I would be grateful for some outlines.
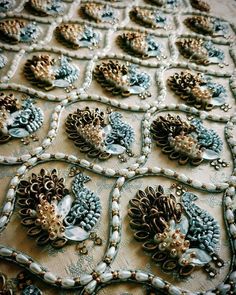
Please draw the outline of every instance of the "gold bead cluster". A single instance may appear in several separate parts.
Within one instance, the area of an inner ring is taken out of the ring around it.
[[[59,237],[62,237],[65,230],[65,228],[63,225],[63,221],[59,215],[57,215],[56,208],[54,204],[52,203],[50,204],[44,196],[42,193],[39,197],[39,202],[40,202],[37,206],[37,218],[35,222],[36,224],[41,226],[43,230],[46,230],[49,234],[49,239],[54,240]]]

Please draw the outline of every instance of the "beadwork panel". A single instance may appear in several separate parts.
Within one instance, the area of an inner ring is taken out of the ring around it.
[[[191,295],[236,294],[235,251],[236,247],[235,162],[236,149],[235,114],[236,82],[235,72],[236,54],[235,38],[236,28],[236,4],[234,0],[146,0],[81,1],[77,0],[0,0],[0,203],[0,294],[94,294],[137,295],[146,294]]]

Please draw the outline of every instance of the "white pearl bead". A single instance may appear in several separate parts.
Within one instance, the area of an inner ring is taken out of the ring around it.
[[[229,223],[234,222],[234,215],[232,210],[231,209],[227,209],[226,212],[226,218]]]
[[[16,261],[23,264],[27,264],[29,261],[29,259],[25,256],[21,254],[18,254],[16,257]]]
[[[33,152],[37,155],[42,152],[43,148],[42,147],[38,147],[34,149]]]
[[[138,158],[137,162],[140,164],[141,164],[145,161],[146,157],[144,156],[142,156]]]
[[[55,283],[57,279],[57,278],[54,274],[50,272],[46,272],[44,275],[44,277],[45,281],[51,283]]]
[[[236,238],[236,228],[235,224],[230,224],[230,229],[229,227],[231,235],[235,238]]]
[[[29,267],[32,272],[36,274],[39,274],[42,270],[40,265],[34,262],[32,263],[31,263]]]
[[[154,277],[152,281],[152,285],[157,288],[162,288],[160,289],[164,288],[165,284],[164,281],[163,281],[159,278],[158,277]]]
[[[51,158],[51,155],[48,153],[44,153],[40,155],[39,158],[43,160],[46,160]]]
[[[135,276],[137,280],[137,281],[141,281],[142,282],[147,281],[149,277],[148,278],[148,274],[141,272],[137,272]]]
[[[68,160],[72,162],[76,162],[78,160],[77,157],[73,156],[74,155],[69,155],[68,158]]]
[[[73,287],[75,285],[75,281],[72,279],[68,278],[64,278],[63,280],[62,278],[62,286],[67,288],[68,287]]]
[[[112,194],[115,198],[119,198],[120,196],[120,192],[118,188],[115,188]]]
[[[100,165],[95,164],[93,167],[93,170],[96,172],[100,173],[104,170],[103,169]]]
[[[105,271],[107,266],[105,262],[102,262],[100,263],[96,266],[95,271],[96,272],[99,274],[103,273]]]
[[[122,279],[127,279],[131,277],[131,271],[125,270],[120,270],[118,274],[119,278]]]
[[[11,180],[10,184],[14,186],[16,186],[19,182],[19,178],[16,176]]]
[[[80,277],[80,281],[81,285],[85,285],[89,283],[93,278],[92,275],[84,274],[83,273]]]
[[[114,176],[116,172],[114,172],[116,171],[110,168],[109,168],[105,170],[105,174],[109,176]]]
[[[7,194],[7,198],[8,200],[12,200],[15,196],[15,190],[11,188],[11,189],[8,190]]]
[[[148,172],[148,168],[147,167],[143,167],[136,170],[136,172],[140,174],[144,174]]]
[[[120,235],[118,231],[114,231],[112,234],[111,238],[111,242],[118,243],[120,239]],[[116,226],[114,223],[112,224],[115,226]]]
[[[17,172],[17,173],[21,175],[24,174],[27,168],[24,164],[23,166],[18,169]]]
[[[61,159],[65,158],[65,154],[63,153],[56,153],[55,156],[56,159]]]
[[[9,202],[6,202],[3,208],[3,212],[6,213],[10,212],[12,207],[12,203],[8,201]]]
[[[107,253],[107,255],[109,258],[113,258],[114,257],[116,252],[116,248],[113,246],[111,247],[110,247]]]
[[[110,281],[111,279],[112,281],[113,275],[110,271],[109,273],[105,273],[100,276],[101,282],[103,282],[104,283]]]
[[[124,177],[120,177],[117,181],[117,185],[118,187],[122,187],[125,181],[125,178]]]
[[[85,289],[89,294],[93,293],[94,289],[95,290],[97,283],[97,281],[95,280],[91,281],[85,288]]]
[[[112,210],[116,210],[114,211],[119,210],[119,206],[118,202],[114,201],[112,203]]]
[[[3,256],[10,257],[11,256],[13,251],[9,249],[5,248],[0,248],[0,255]]]
[[[30,165],[34,165],[37,161],[37,157],[33,157],[26,162]]]

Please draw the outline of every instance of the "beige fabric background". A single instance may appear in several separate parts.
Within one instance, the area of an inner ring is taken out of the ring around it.
[[[198,205],[207,210],[219,221],[222,231],[220,250],[221,256],[227,263],[215,279],[209,280],[201,270],[195,272],[185,281],[179,281],[163,273],[141,249],[141,243],[134,241],[132,230],[128,226],[129,219],[127,215],[128,201],[133,198],[138,189],[143,189],[148,185],[155,186],[159,184],[169,188],[173,182],[165,178],[152,176],[135,179],[127,183],[123,188],[121,202],[123,224],[122,225],[122,237],[119,251],[111,269],[138,269],[148,271],[186,289],[193,291],[204,291],[213,287],[224,279],[228,271],[231,255],[222,217],[222,193],[214,194],[200,192],[189,188],[199,196]],[[35,242],[27,237],[25,228],[20,223],[20,219],[15,211],[8,226],[0,236],[0,243],[21,250],[30,255],[53,272],[62,276],[76,276],[82,273],[91,271],[101,259],[105,253],[109,230],[108,226],[109,210],[109,195],[115,180],[99,176],[91,172],[83,171],[93,179],[86,185],[100,196],[103,210],[101,220],[96,230],[99,236],[103,237],[103,245],[95,248],[92,243],[88,243],[89,255],[81,256],[75,248],[74,244],[65,247],[58,252],[49,247],[38,248]],[[146,164],[149,167],[153,166],[168,167],[200,181],[216,183],[228,178],[232,170],[231,156],[228,148],[224,142],[223,158],[230,163],[230,166],[217,172],[206,163],[194,169],[188,166],[180,168],[176,163],[172,162],[160,153],[160,150],[153,145],[151,154]],[[65,132],[64,123],[66,116],[78,108],[86,105],[106,109],[106,105],[96,102],[78,102],[67,107],[62,113],[58,135],[47,151],[53,153],[59,151],[68,154],[81,155],[72,142],[68,140]],[[40,143],[47,133],[50,116],[57,104],[39,99],[38,104],[43,110],[45,114],[44,127],[37,133],[40,138],[40,142],[31,143],[30,146],[24,146],[16,140],[4,145],[0,146],[0,155],[19,155],[24,154],[30,149]],[[115,157],[100,165],[107,167],[122,168],[133,163],[140,153],[141,141],[141,121],[144,113],[133,113],[120,110],[126,120],[134,127],[136,134],[136,140],[134,148],[135,157],[130,159],[128,163],[122,164]],[[236,16],[236,1],[232,0],[221,1],[216,0],[210,2],[212,9],[211,14],[233,21]],[[132,284],[122,284],[107,287],[98,292],[103,295],[116,294],[138,295],[145,294],[144,287]],[[0,165],[0,203],[3,202],[10,180],[16,172],[18,166],[6,166]],[[71,164],[56,162],[37,165],[25,177],[33,172],[37,172],[42,167],[49,169],[57,168],[61,176],[66,177],[66,184],[69,189],[71,179],[68,175]],[[33,54],[29,54],[23,58],[14,76],[10,82],[16,82],[31,87],[22,74],[22,66],[26,59]],[[7,262],[0,260],[0,271],[5,273],[10,277],[14,277],[19,271],[18,267]],[[233,113],[235,101],[229,88],[228,79],[214,78],[214,81],[221,83],[225,86],[228,92],[228,103],[233,107],[227,114]],[[41,283],[37,282],[45,294],[69,294],[70,292],[56,290]],[[154,80],[154,70],[143,67],[152,77],[151,98],[146,101],[154,99],[158,93]],[[224,139],[223,124],[206,121],[205,125],[218,131],[219,135]],[[94,80],[87,93],[107,95]],[[226,59],[230,64],[227,70],[232,70],[234,66],[232,60],[229,55],[227,46],[222,46],[226,54]],[[169,91],[165,103],[177,103],[180,101]],[[111,41],[113,45],[109,52],[122,52],[115,44],[114,39],[118,33],[114,33]],[[126,99],[126,103],[140,103],[140,98],[132,96]],[[76,61],[81,70],[81,78],[84,74],[84,61]],[[164,80],[177,70],[167,70],[164,76]],[[52,39],[49,45],[61,46],[52,35]],[[51,94],[62,94],[60,90],[52,90]],[[164,45],[167,51],[166,38],[161,38]],[[190,32],[182,24],[182,32]],[[212,113],[224,114],[222,110],[217,110]],[[134,4],[147,4],[141,0]],[[83,79],[79,79],[77,87],[81,85]],[[73,18],[79,19],[75,10]],[[220,69],[215,66],[210,66],[211,69]],[[79,50],[78,55],[87,51]],[[129,25],[137,26],[130,22]],[[185,114],[180,114],[185,118]],[[9,57],[13,55],[8,53]]]

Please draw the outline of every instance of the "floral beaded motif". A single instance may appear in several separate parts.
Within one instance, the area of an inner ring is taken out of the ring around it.
[[[168,20],[166,16],[161,12],[157,10],[153,10],[147,9],[140,7],[134,7],[130,12],[130,18],[134,21],[143,26],[144,26],[155,29],[160,28],[166,29],[168,24]]]
[[[150,86],[150,77],[147,73],[140,70],[137,65],[131,64],[124,64],[117,61],[109,60],[111,61],[101,63],[101,64],[96,66],[94,70],[94,77],[107,91],[112,92],[113,95],[120,95],[124,97],[127,97],[133,94],[141,94],[147,90]]]
[[[180,4],[180,0],[149,0],[150,3],[155,4],[158,6],[162,7],[163,8],[170,9],[177,8]]]
[[[71,23],[65,23],[67,24],[62,24],[57,27],[56,29],[56,33],[59,41],[66,45],[67,47],[71,47],[75,49],[81,48],[83,47],[87,47],[91,49],[97,47],[100,40],[100,34],[93,29],[93,28],[87,25],[82,25]]]
[[[21,105],[13,94],[5,95],[3,92],[0,96],[0,143],[4,143],[12,138],[23,138],[28,136],[32,133],[36,132],[42,125],[44,120],[44,116],[42,110],[38,107],[34,106],[33,100],[29,98],[25,100]]]
[[[181,54],[186,58],[198,64],[208,65],[209,64],[222,64],[224,60],[225,56],[223,51],[215,46],[214,45],[212,41],[203,41],[202,39],[198,38],[187,38],[185,39],[180,39],[176,41],[176,44]]]
[[[224,37],[228,34],[229,30],[229,26],[227,23],[220,20],[216,18],[203,16],[193,16],[185,19],[184,22],[190,29],[198,33],[215,37],[220,36],[224,36]]]
[[[33,285],[33,282],[30,275],[24,271],[23,271],[19,273],[18,273],[16,278],[9,278],[5,275],[2,273],[0,273],[0,289],[1,295],[11,295],[15,294],[28,295],[44,295],[41,291],[37,286]],[[20,293],[17,292],[22,292]]]
[[[202,0],[190,0],[190,3],[192,6],[194,8],[201,11],[208,12],[210,11],[210,5],[206,2]]]
[[[98,3],[89,2],[82,5],[80,9],[81,14],[83,17],[91,19],[97,22],[111,23],[113,24],[117,22],[117,14],[116,12],[111,6]]]
[[[65,9],[65,4],[60,0],[28,0],[25,5],[25,8],[35,15],[44,16],[55,16],[63,14]]]
[[[23,20],[19,19],[8,19],[10,20],[1,21],[0,24],[0,38],[5,42],[13,44],[18,44],[16,43],[22,42],[27,43],[35,41],[39,36],[41,31],[38,25],[34,22],[27,22]]]
[[[130,200],[130,208],[128,213],[131,218],[130,223],[131,228],[135,230],[134,236],[136,240],[141,241],[144,250],[152,253],[152,259],[160,265],[165,272],[174,272],[183,277],[190,275],[197,267],[203,267],[210,277],[216,276],[216,270],[209,264],[212,260],[216,267],[221,267],[225,264],[214,251],[219,242],[220,232],[219,225],[211,215],[206,211],[201,209],[193,203],[198,198],[193,194],[188,192],[184,192],[179,203],[173,194],[166,194],[162,186],[158,186],[157,188],[147,187],[145,191],[139,190],[134,198]]]
[[[161,45],[156,41],[154,37],[148,34],[137,32],[126,32],[119,36],[118,36],[117,40],[119,45],[126,51],[131,55],[135,55],[139,57],[144,58],[156,57],[159,59],[164,56],[162,55],[163,49]]]
[[[193,7],[207,11],[210,7],[202,0],[143,0],[133,1],[117,0],[75,1],[71,0],[53,1],[32,0],[18,1],[0,0],[0,12],[10,11],[7,17],[23,17],[26,8],[38,17],[25,14],[25,19],[35,20],[45,28],[45,38],[37,44],[21,50],[22,45],[11,47],[7,45],[2,46],[10,62],[2,71],[1,88],[33,93],[48,101],[45,106],[57,104],[50,125],[50,130],[40,146],[24,155],[16,149],[16,160],[23,163],[12,180],[0,216],[0,230],[9,223],[5,236],[16,222],[14,200],[19,201],[24,226],[28,227],[30,236],[36,239],[39,245],[49,243],[48,247],[36,248],[31,257],[17,249],[20,241],[12,241],[14,249],[0,245],[0,259],[8,261],[13,261],[39,276],[49,289],[58,286],[62,293],[78,292],[92,294],[109,284],[122,283],[126,285],[131,282],[149,286],[154,289],[149,293],[175,295],[191,293],[234,294],[236,279],[235,257],[236,217],[234,201],[235,185],[234,174],[228,177],[230,168],[198,179],[199,173],[189,167],[181,168],[181,174],[173,170],[174,164],[169,165],[162,155],[152,162],[151,153],[151,135],[161,146],[166,139],[170,144],[162,151],[183,165],[186,160],[197,165],[206,151],[212,159],[222,150],[222,142],[214,130],[208,130],[197,118],[188,122],[191,127],[185,126],[173,136],[172,132],[176,128],[164,122],[163,126],[153,124],[150,131],[152,116],[156,112],[172,110],[220,123],[221,127],[225,127],[226,142],[231,147],[233,159],[236,153],[233,132],[235,118],[230,111],[227,115],[220,110],[228,110],[232,95],[227,84],[229,78],[232,91],[236,93],[235,76],[228,78],[233,72],[233,63],[228,71],[217,71],[214,66],[205,68],[185,62],[178,56],[174,42],[182,34],[188,38],[190,34],[185,35],[182,20],[192,12],[198,17],[191,19],[189,26],[198,33],[209,35],[203,41],[219,35],[228,38],[215,40],[216,46],[224,48],[227,59],[235,60],[234,48],[230,48],[232,43],[220,20],[217,24],[210,15],[190,11],[189,3],[194,3]],[[189,192],[193,188],[213,193],[225,193],[222,199],[223,215],[214,214],[215,218],[196,205],[207,206],[214,199],[212,206],[221,202],[221,194],[203,194],[200,200],[191,193],[187,193],[179,183],[176,197],[160,187],[138,192],[138,200],[132,199],[129,212],[136,239],[142,241],[144,250],[152,252],[153,261],[162,266],[162,270],[186,277],[199,267],[204,268],[212,278],[216,272],[209,264],[213,261],[219,268],[224,264],[215,252],[220,241],[220,228],[215,219],[224,220],[229,242],[222,237],[222,255],[232,258],[231,265],[227,265],[218,278],[211,282],[198,272],[180,282],[173,279],[169,281],[166,275],[155,271],[155,265],[144,264],[139,251],[125,257],[134,260],[143,270],[131,269],[127,263],[116,270],[111,265],[119,249],[126,255],[133,246],[129,239],[120,236],[128,233],[124,226],[127,222],[123,217],[123,198],[129,198],[136,177],[140,177],[135,186],[140,187],[143,181],[154,179],[156,175],[162,175],[168,183],[168,177],[188,184]],[[96,174],[95,180],[101,178],[99,189],[103,194],[103,202],[110,216],[109,224],[104,223],[103,228],[107,234],[107,243],[93,261],[93,252],[90,247],[86,248],[84,241],[102,243],[89,231],[97,224],[101,210],[99,198],[90,191],[86,191],[87,176],[79,174],[72,183],[71,192],[61,187],[59,174],[47,171],[49,178],[44,183],[46,190],[36,198],[31,191],[41,191],[42,182],[39,178],[45,178],[37,172],[38,180],[25,179],[31,184],[29,189],[22,180],[18,188],[20,192],[30,190],[32,194],[27,200],[26,207],[20,193],[15,200],[16,185],[35,164],[33,171],[38,171],[38,163],[48,166],[48,160],[68,162]],[[72,65],[81,64],[78,85],[72,85],[77,89],[69,94],[63,93],[63,89],[56,89],[49,94],[43,91],[58,87],[69,87],[66,77],[73,71],[70,67],[59,70],[54,62],[48,70],[47,62],[39,65],[36,79],[32,80],[32,89],[19,78],[19,70],[25,57],[39,51],[47,51],[48,55],[67,52],[74,59]],[[119,112],[107,113],[94,109],[106,104],[114,106],[127,117],[132,113],[130,124],[136,127],[139,133],[136,139],[141,142],[141,149],[134,148],[138,155],[127,164],[117,165],[114,155],[129,150],[134,142],[134,132]],[[120,80],[113,75],[119,67],[114,67],[114,73],[107,74],[107,68],[96,78],[100,85],[92,80],[93,65],[113,58],[128,67],[127,61],[137,64],[132,71],[132,83],[127,77],[129,71],[125,69]],[[176,75],[168,85],[184,101],[198,110],[181,104],[174,105],[176,98],[170,97],[164,81],[169,72],[173,72],[175,68],[192,69],[206,74]],[[49,259],[45,253],[51,246],[61,247],[69,240],[78,242],[77,254],[70,246],[55,257]],[[76,151],[66,141],[62,149],[60,136],[65,134],[61,121],[68,109],[72,110],[66,120],[66,133],[77,147]],[[63,261],[62,269],[72,277],[65,278],[58,275],[53,262]],[[59,200],[52,201],[43,195],[52,192],[53,183],[59,189],[52,193],[63,197]],[[145,98],[143,82],[153,94],[147,101],[141,101],[132,94]],[[49,270],[34,261],[34,254],[50,262]],[[35,286],[29,285],[22,294],[40,294]],[[156,62],[164,53],[160,39],[169,55],[166,62]],[[87,19],[79,19],[78,10],[85,4],[92,9],[80,14]],[[11,165],[13,157],[0,156],[0,163]],[[17,122],[17,129],[23,121],[25,129],[28,125],[26,112]],[[78,253],[89,254],[90,260],[75,261]],[[218,158],[211,162],[212,168],[227,164]],[[65,16],[58,18],[61,3],[68,8]],[[69,50],[83,47],[93,49],[99,45],[100,49],[87,54],[88,50]],[[119,45],[129,56],[115,46],[115,38],[119,33],[121,38]],[[35,212],[27,207],[34,199],[38,200]],[[32,230],[30,223],[36,211],[38,222]],[[96,7],[105,2],[110,4],[116,2],[109,7],[105,5],[102,14]],[[169,20],[175,25],[169,34],[160,29],[168,29]],[[216,82],[221,79],[222,85],[208,79],[207,74],[217,77]],[[56,36],[61,44],[53,40],[52,31],[57,25]],[[139,86],[143,89],[135,93],[129,90],[132,86]],[[45,4],[49,7],[53,2],[56,7],[44,13]],[[0,55],[0,69],[8,61]],[[225,255],[224,250],[229,248],[229,243],[232,249],[232,255]],[[168,136],[162,137],[162,127],[168,129]],[[31,240],[26,240],[28,250],[35,243]],[[110,156],[114,157],[105,163],[97,162]],[[102,96],[100,86],[110,92]],[[226,160],[230,158],[225,144],[224,149]],[[8,98],[4,97],[5,103],[13,108]],[[210,113],[200,111],[219,107]],[[117,16],[115,12],[119,12],[120,22],[116,26]],[[204,167],[202,171],[212,173],[212,169]],[[152,197],[154,191],[160,193],[161,197]],[[78,102],[80,109],[76,111],[74,102]],[[50,83],[44,84],[44,77],[49,78]],[[74,154],[64,154],[66,148]],[[72,273],[72,266],[77,264],[77,269]],[[31,33],[26,30],[25,41]],[[131,95],[126,101],[118,99]],[[144,5],[135,10],[134,5]],[[144,70],[146,75],[136,75]],[[174,9],[181,3],[181,10]],[[213,49],[207,58],[215,54]],[[115,186],[110,193],[111,183]],[[42,89],[34,89],[35,84]],[[88,100],[89,110],[85,109]],[[87,156],[96,158],[91,161]],[[157,5],[165,9],[156,9]],[[133,21],[129,20],[129,11]],[[52,73],[58,76],[50,78]],[[110,293],[110,288],[103,293]]]
[[[40,175],[32,174],[28,181],[22,180],[17,188],[18,204],[23,208],[18,211],[22,219],[21,223],[25,226],[29,227],[27,234],[33,237],[37,237],[36,241],[38,245],[43,245],[50,242],[53,247],[58,248],[62,247],[66,244],[68,240],[75,241],[81,241],[86,240],[89,236],[89,232],[96,224],[101,214],[101,207],[99,197],[84,186],[84,184],[91,179],[87,176],[85,176],[80,172],[75,176],[72,185],[72,196],[65,187],[63,178],[58,178],[58,173],[55,169],[49,172],[41,168]]]
[[[37,86],[46,90],[50,90],[55,87],[59,87],[63,88],[71,86],[78,78],[80,72],[78,67],[70,63],[70,58],[62,55],[60,58],[56,59],[51,56],[47,54],[40,54],[42,55],[33,56],[33,58],[28,60],[27,61],[24,67],[24,73],[26,78],[34,84],[38,85]]]
[[[161,147],[163,153],[169,155],[170,160],[178,160],[179,164],[183,165],[189,162],[193,165],[198,165],[204,160],[213,160],[219,158],[221,153],[223,144],[221,140],[215,131],[206,129],[207,128],[203,127],[201,121],[197,119],[193,119],[190,124],[184,121],[178,116],[173,116],[169,114],[166,117],[160,116],[155,120],[153,122],[151,126],[151,131],[153,138],[157,145]]]
[[[113,112],[107,115],[98,109],[89,109],[88,107],[83,110],[78,110],[74,113],[68,115],[66,122],[66,129],[69,139],[73,140],[76,146],[78,146],[81,152],[85,152],[90,157],[104,160],[108,158],[112,155],[118,155],[130,150],[132,144],[134,140],[134,132],[131,126],[123,122],[121,113]]]
[[[221,106],[225,104],[225,100],[227,96],[226,90],[221,84],[213,83],[210,77],[208,77],[203,74],[199,74],[193,75],[192,73],[185,71],[187,72],[176,73],[168,78],[167,82],[169,87],[183,100],[188,104],[192,105],[199,109],[211,110],[212,108]]]

